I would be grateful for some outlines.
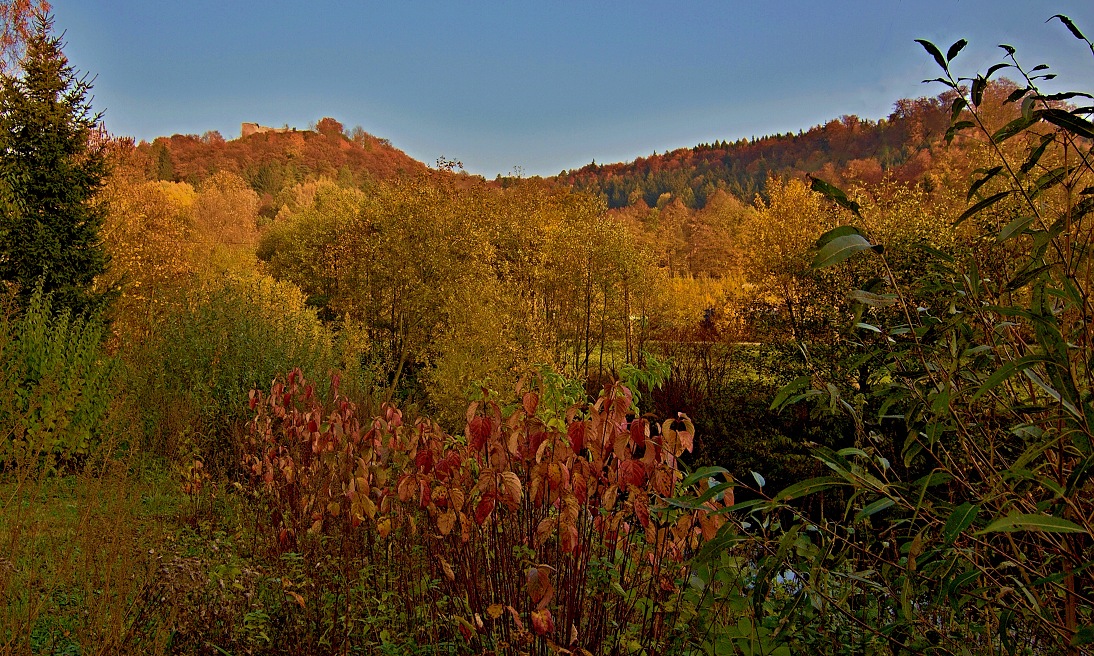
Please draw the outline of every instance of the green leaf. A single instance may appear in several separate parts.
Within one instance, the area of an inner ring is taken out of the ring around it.
[[[856,322],[854,325],[855,328],[863,329],[867,330],[881,334],[882,330],[878,327],[871,324],[866,323],[862,322]]]
[[[966,201],[970,201],[979,189],[1002,171],[1003,167],[1001,166],[995,166],[985,171],[985,175],[977,180],[971,185],[967,194]]]
[[[757,472],[753,471],[751,473],[759,488],[762,488],[767,484],[763,476]]]
[[[856,302],[873,307],[889,307],[897,304],[897,298],[895,294],[878,294],[862,290],[854,290],[849,294],[849,298]]]
[[[993,205],[1003,198],[1011,194],[1011,191],[1002,191],[978,202],[968,209],[955,221],[955,225],[959,225],[969,218],[983,210]]]
[[[946,55],[947,62],[952,61],[967,44],[967,40],[961,39],[951,45]]]
[[[1032,216],[1019,216],[1006,225],[997,235],[996,239],[998,244],[1005,241],[1016,234],[1020,234],[1037,218]]]
[[[854,521],[859,521],[890,507],[895,503],[893,499],[886,497],[877,500],[868,505],[855,515]]]
[[[1049,18],[1047,22],[1056,19],[1060,20],[1077,39],[1086,41],[1086,37],[1082,33],[1068,16],[1061,14],[1057,14]]]
[[[1090,625],[1078,627],[1071,641],[1071,646],[1076,646],[1090,644],[1094,644],[1094,626]]]
[[[955,261],[953,256],[929,245],[929,244],[919,242],[912,244],[912,247],[923,251],[945,262],[951,263]]]
[[[849,485],[847,481],[839,477],[817,477],[790,485],[782,490],[773,497],[775,501],[789,501],[813,494],[834,487],[844,485]]]
[[[1010,68],[1014,65],[1003,63],[999,63],[989,67],[985,75],[985,79],[989,79],[996,71],[1006,68]]]
[[[915,42],[919,43],[935,60],[940,67],[948,72],[948,65],[940,50],[932,42],[922,39],[916,39]]]
[[[1055,108],[1051,108],[1043,111],[1043,116],[1045,120],[1066,130],[1074,134],[1090,139],[1094,139],[1094,124],[1085,119],[1063,110]]]
[[[963,503],[952,512],[943,529],[943,537],[946,543],[952,543],[958,535],[972,524],[979,512],[979,506],[968,503]]]
[[[1048,515],[1026,514],[1014,514],[995,520],[976,535],[980,535],[997,532],[1037,531],[1049,533],[1087,533],[1084,528],[1066,519]]]
[[[945,140],[949,143],[952,141],[957,132],[967,129],[976,127],[976,123],[966,120],[964,121],[960,121],[953,124],[948,128],[945,134]]]
[[[809,387],[812,380],[810,375],[803,375],[780,388],[776,396],[769,409],[776,410],[782,407],[790,397],[795,395],[803,389]]]
[[[819,249],[835,238],[848,235],[861,235],[862,233],[857,227],[850,225],[843,225],[832,229],[822,234],[817,240],[815,244],[815,248]]]
[[[988,378],[972,397],[972,401],[978,399],[992,389],[1000,384],[1014,374],[1045,360],[1045,357],[1040,355],[1028,355],[1014,360],[1008,361]]]
[[[968,104],[964,97],[958,95],[954,100],[951,106],[951,123],[956,122],[957,118],[964,109],[967,108]]]
[[[818,252],[811,265],[812,269],[821,269],[838,263],[861,251],[870,250],[881,251],[880,247],[871,243],[859,234],[847,234],[830,241]]]
[[[810,175],[811,189],[816,192],[820,193],[829,199],[852,212],[855,216],[860,217],[860,206],[855,202],[850,200],[842,190],[820,179]]]
[[[1045,173],[1037,179],[1030,194],[1031,199],[1037,197],[1041,192],[1058,184],[1064,180],[1068,172],[1067,166],[1062,166]]]
[[[700,480],[706,478],[711,478],[719,474],[726,477],[731,477],[730,473],[726,468],[715,466],[707,466],[697,470],[685,478],[680,484],[681,489],[689,487]]]
[[[1053,135],[1049,134],[1043,137],[1040,144],[1033,150],[1025,162],[1021,165],[1020,170],[1023,175],[1028,173],[1039,161],[1045,152],[1048,145],[1054,141]]]
[[[991,138],[994,143],[1001,143],[1022,132],[1040,119],[1042,114],[1042,110],[1037,110],[1028,115],[1024,115],[1009,122],[994,133]]]

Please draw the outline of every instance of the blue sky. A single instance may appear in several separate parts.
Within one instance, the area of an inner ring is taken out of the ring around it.
[[[927,38],[944,48],[961,37],[970,41],[954,68],[969,75],[1000,60],[996,44],[1011,43],[1026,66],[1048,62],[1069,89],[1094,91],[1094,56],[1058,22],[1044,23],[1053,13],[1067,14],[1094,39],[1094,3],[1089,0],[884,0],[739,2],[730,0],[496,2],[412,0],[363,1],[203,0],[54,0],[55,25],[66,32],[66,53],[77,68],[95,75],[95,104],[113,133],[149,140],[157,136],[218,130],[228,139],[238,137],[241,121],[303,128],[328,115],[351,127],[359,125],[430,165],[440,156],[461,160],[470,172],[492,177],[519,169],[526,175],[550,175],[591,162],[614,162],[699,143],[805,129],[847,113],[873,119],[886,116],[898,98],[938,94],[941,87],[919,83],[939,71],[914,39]]]

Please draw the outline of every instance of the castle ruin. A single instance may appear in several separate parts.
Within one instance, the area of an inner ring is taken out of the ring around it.
[[[241,124],[241,138],[245,138],[254,134],[273,133],[281,133],[296,132],[295,128],[291,128],[285,127],[281,128],[277,128],[262,126],[256,123],[249,123],[245,122]]]

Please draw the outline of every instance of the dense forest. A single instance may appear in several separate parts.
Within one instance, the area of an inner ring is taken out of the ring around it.
[[[938,96],[902,100],[880,121],[845,116],[795,134],[699,145],[622,164],[592,165],[552,177],[482,179],[441,160],[432,169],[377,137],[328,117],[308,128],[239,137],[177,135],[140,143],[108,132],[91,106],[91,85],[68,64],[43,1],[1,1],[0,176],[0,653],[315,654],[1089,654],[1094,643],[1094,409],[1091,227],[1094,193],[1092,97],[1084,92],[1042,93],[1047,67],[1026,67],[1014,50],[988,72],[963,77],[960,40],[945,50],[920,42],[940,69]],[[1055,16],[1069,47],[1094,48],[1070,18]]]
[[[763,191],[768,178],[816,174],[826,179],[875,184],[887,177],[904,183],[920,181],[930,168],[931,155],[950,125],[950,107],[955,96],[951,91],[934,98],[905,99],[897,101],[889,117],[876,121],[846,115],[803,132],[697,145],[639,159],[627,164],[588,165],[576,171],[564,171],[557,177],[574,187],[603,197],[611,209],[643,204],[650,207],[659,206],[665,195],[678,199],[688,208],[702,208],[719,189],[747,201]]]

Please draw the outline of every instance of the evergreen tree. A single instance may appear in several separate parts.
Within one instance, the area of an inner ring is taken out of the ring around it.
[[[100,116],[91,113],[89,94],[91,85],[86,76],[78,76],[64,55],[60,38],[52,34],[52,18],[39,14],[33,34],[28,37],[20,76],[5,75],[0,83],[0,280],[15,284],[24,307],[38,284],[52,296],[54,307],[80,313],[94,312],[102,306],[106,297],[93,291],[93,280],[105,270],[108,261],[99,235],[106,209],[95,200],[107,171],[106,152],[96,133]]]

